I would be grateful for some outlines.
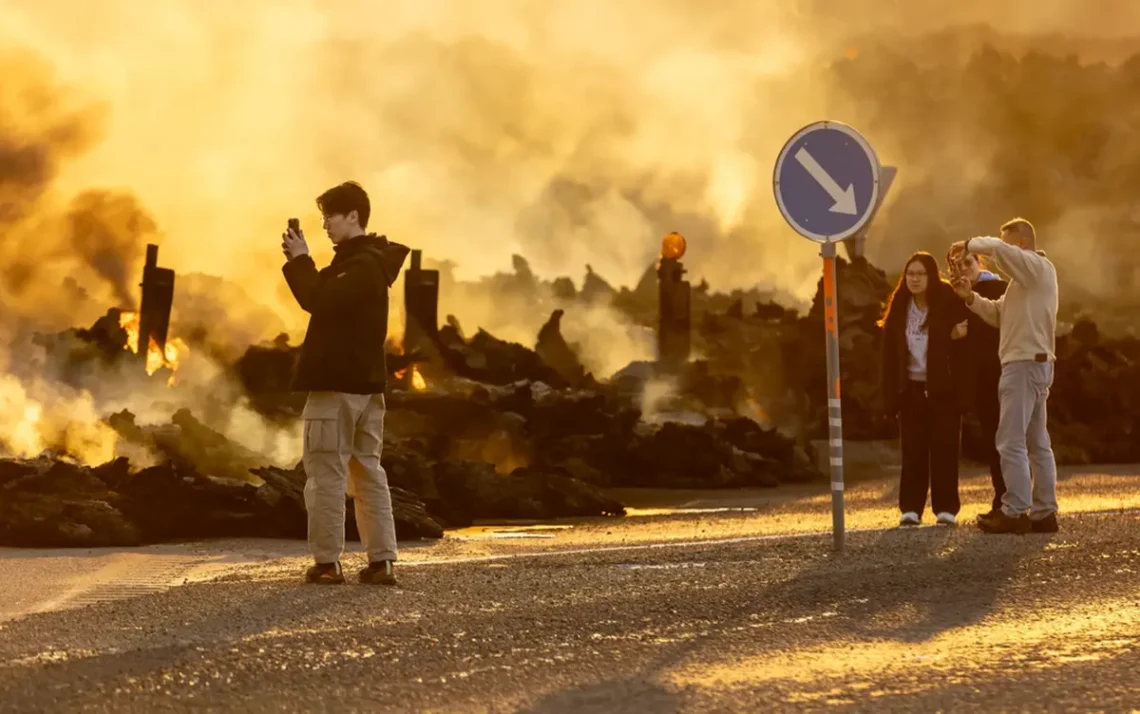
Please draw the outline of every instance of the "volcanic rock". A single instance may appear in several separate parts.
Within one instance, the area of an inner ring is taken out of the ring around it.
[[[0,460],[0,545],[31,547],[78,547],[123,546],[204,538],[245,537],[305,538],[307,527],[303,490],[305,477],[302,469],[285,470],[273,467],[255,470],[261,484],[204,475],[173,462],[151,467],[124,478],[125,459],[94,469],[44,457],[32,461]],[[441,538],[443,529],[427,515],[424,504],[409,492],[396,488],[391,491],[398,539]],[[348,537],[355,537],[351,526]]]
[[[449,324],[440,328],[436,346],[443,361],[457,375],[487,384],[502,385],[522,380],[542,381],[560,387],[569,384],[555,369],[548,365],[533,351],[519,344],[501,340],[481,329],[469,340],[465,340],[453,317],[449,315]]]
[[[483,462],[464,461],[460,462],[442,462],[436,465],[435,480],[448,510],[444,517],[452,524],[468,524],[476,520],[547,520],[552,518],[586,516],[616,516],[625,514],[625,509],[620,503],[604,495],[594,487],[576,480],[567,472],[554,469],[520,468],[507,475],[498,474],[491,465]]]
[[[572,387],[583,387],[587,381],[587,375],[573,347],[567,343],[560,331],[561,320],[565,310],[558,309],[553,311],[549,319],[539,331],[535,351],[538,357],[553,369]]]

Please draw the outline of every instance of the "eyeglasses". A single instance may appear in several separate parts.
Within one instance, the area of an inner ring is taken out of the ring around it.
[[[927,277],[927,272],[923,271],[921,272],[911,271],[906,271],[906,277],[911,278],[916,278]]]

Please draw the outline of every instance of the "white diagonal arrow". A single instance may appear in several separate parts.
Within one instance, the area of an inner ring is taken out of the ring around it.
[[[857,211],[853,185],[849,185],[844,191],[840,186],[805,148],[800,148],[795,155],[796,159],[822,187],[835,202],[829,211],[851,215],[855,215]]]

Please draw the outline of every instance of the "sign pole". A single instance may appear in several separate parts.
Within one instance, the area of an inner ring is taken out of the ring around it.
[[[781,214],[799,235],[821,244],[828,390],[827,404],[834,547],[836,551],[843,551],[845,536],[842,422],[836,276],[838,242],[848,241],[851,257],[861,254],[863,232],[878,207],[895,174],[893,167],[882,167],[870,143],[854,128],[840,122],[820,121],[804,126],[788,140],[778,155],[773,173],[774,196]]]
[[[832,501],[833,533],[834,548],[838,552],[843,550],[845,530],[844,506],[843,455],[839,346],[838,336],[836,271],[837,247],[834,241],[822,244],[823,270],[823,285],[828,387],[829,458]]]

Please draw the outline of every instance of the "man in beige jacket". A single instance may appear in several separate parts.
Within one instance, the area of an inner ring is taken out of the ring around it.
[[[1058,286],[1056,268],[1036,246],[1035,230],[1029,221],[1017,217],[1001,226],[1001,238],[988,237],[973,238],[951,246],[951,260],[958,261],[968,253],[988,256],[1012,279],[1006,292],[996,301],[977,296],[967,278],[959,277],[953,287],[972,312],[1000,330],[999,357],[1003,366],[999,386],[1001,411],[996,440],[1006,487],[1001,510],[978,520],[979,528],[990,533],[1056,532],[1056,494],[1057,468],[1047,428],[1046,404],[1054,373],[1056,316],[1058,307]]]

